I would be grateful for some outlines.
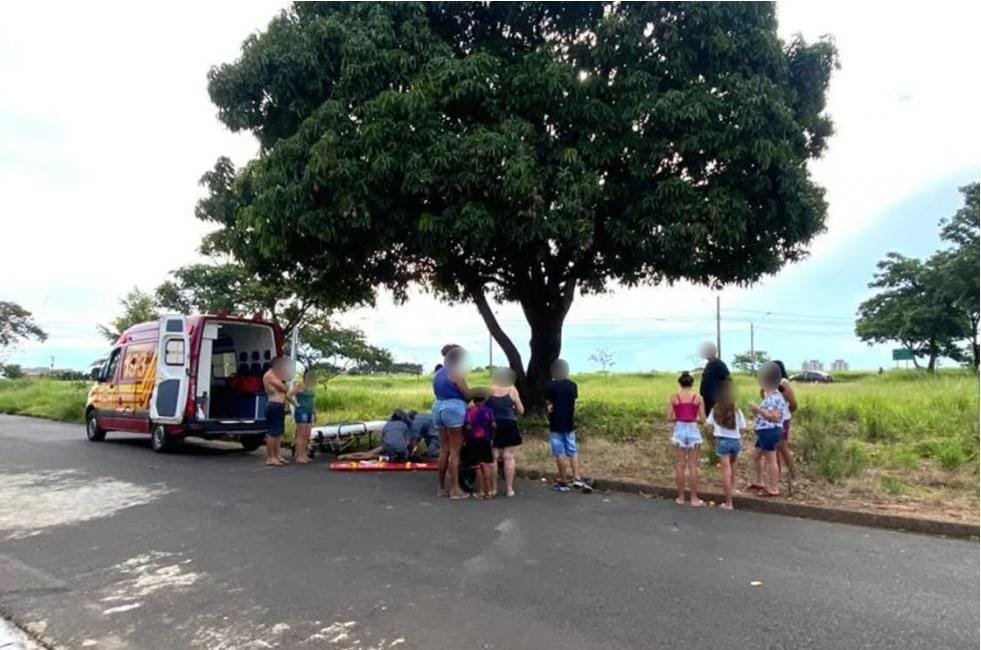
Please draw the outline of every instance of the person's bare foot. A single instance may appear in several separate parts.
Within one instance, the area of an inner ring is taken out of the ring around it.
[[[312,460],[308,457],[302,457],[296,460],[297,465],[298,464],[309,464]]]
[[[704,501],[697,497],[693,497],[690,505],[693,507],[702,507],[706,504],[705,503]]]
[[[436,496],[440,498],[444,498],[449,496],[449,493],[444,489],[437,489]]]
[[[733,510],[734,508],[732,504],[724,503],[719,506],[720,509],[727,510]]]
[[[510,498],[515,496],[516,492],[512,489],[508,489],[506,493],[506,496]]]
[[[470,494],[459,492],[461,493],[453,493],[451,492],[449,496],[449,500],[465,500],[470,498],[471,496]]]
[[[685,501],[684,497],[677,497],[674,502],[678,505],[685,505]]]

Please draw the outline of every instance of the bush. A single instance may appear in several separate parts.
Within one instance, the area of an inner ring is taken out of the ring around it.
[[[864,470],[868,463],[868,455],[861,442],[829,433],[825,430],[807,430],[799,438],[798,451],[802,460],[814,469],[816,473],[833,483],[849,477],[856,476]]]

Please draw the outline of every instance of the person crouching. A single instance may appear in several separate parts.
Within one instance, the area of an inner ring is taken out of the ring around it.
[[[391,461],[399,462],[409,460],[410,421],[408,415],[400,409],[395,409],[390,418],[383,426],[381,434],[382,440],[381,456],[386,457]]]

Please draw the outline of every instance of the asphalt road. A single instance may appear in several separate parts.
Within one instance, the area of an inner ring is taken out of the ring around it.
[[[87,443],[82,427],[0,416],[0,612],[70,648],[367,648],[535,648],[958,648],[979,647],[979,544],[743,512],[679,508],[671,502],[617,494],[556,494],[537,482],[522,482],[516,499],[457,503],[435,499],[432,474],[333,474],[320,463],[305,467],[264,468],[259,455],[190,445],[175,455],[154,455],[145,440],[111,434],[105,443]]]

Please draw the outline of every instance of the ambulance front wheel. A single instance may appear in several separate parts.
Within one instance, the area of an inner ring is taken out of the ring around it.
[[[96,414],[94,410],[91,410],[86,417],[86,436],[89,441],[100,442],[104,440],[107,432],[99,426]]]
[[[264,443],[264,436],[260,435],[245,435],[240,437],[240,442],[245,452],[252,452],[259,448]]]
[[[167,453],[174,449],[175,443],[173,439],[167,435],[164,425],[160,424],[155,424],[152,430],[151,441],[152,449],[158,453]]]

